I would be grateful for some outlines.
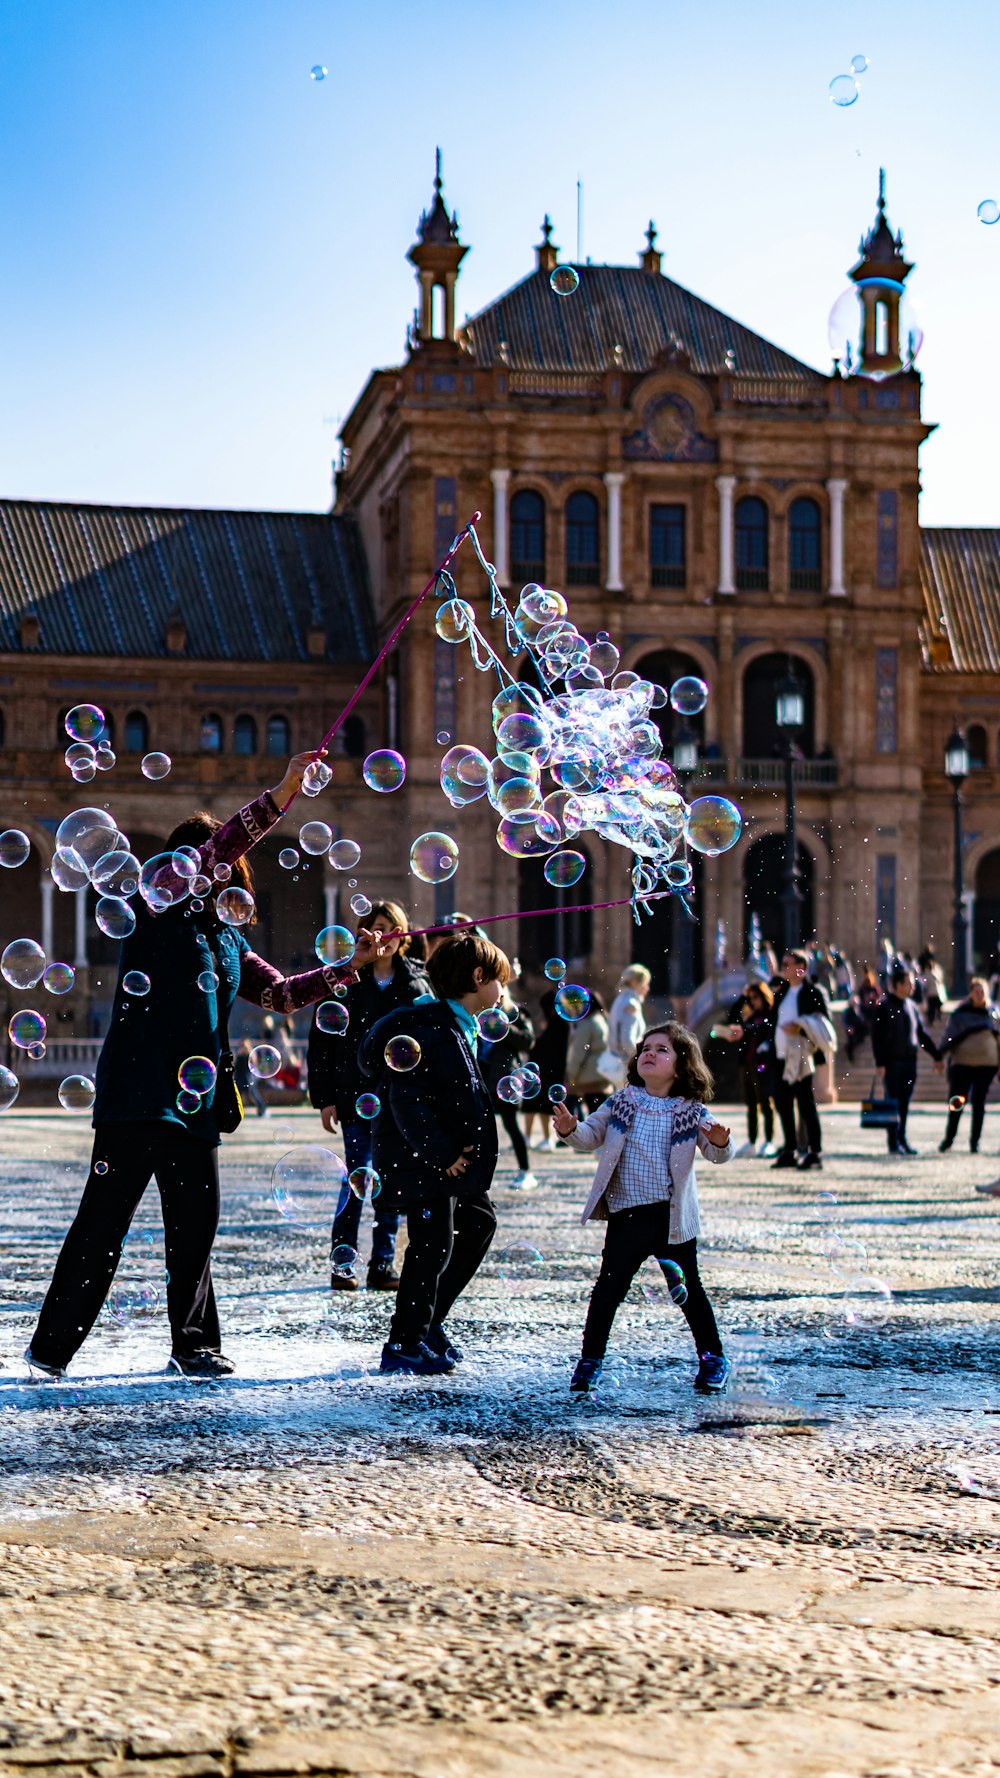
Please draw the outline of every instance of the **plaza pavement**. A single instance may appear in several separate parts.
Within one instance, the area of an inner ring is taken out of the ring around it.
[[[502,1156],[497,1245],[453,1324],[469,1355],[453,1378],[428,1384],[374,1375],[389,1308],[383,1296],[329,1297],[322,1198],[311,1223],[284,1222],[268,1193],[275,1159],[322,1134],[311,1112],[250,1122],[223,1147],[224,1210],[215,1270],[234,1380],[207,1386],[166,1379],[161,1244],[151,1192],[126,1249],[118,1323],[102,1319],[63,1385],[30,1385],[19,1354],[81,1184],[90,1132],[68,1114],[14,1112],[0,1120],[0,1775],[58,1772],[62,1778],[206,1778],[310,1772],[448,1778],[695,1772],[702,1778],[967,1778],[1000,1771],[999,1203],[973,1189],[1000,1172],[1000,1118],[990,1112],[982,1156],[936,1154],[943,1112],[917,1108],[910,1129],[920,1157],[889,1161],[848,1105],[823,1113],[828,1155],[822,1174],[775,1173],[760,1160],[703,1170],[704,1270],[737,1365],[732,1394],[715,1404],[692,1396],[690,1342],[652,1267],[619,1317],[606,1390],[580,1405],[566,1391],[602,1233],[577,1221],[592,1163],[564,1152],[538,1157],[539,1190],[514,1194],[510,1154]]]

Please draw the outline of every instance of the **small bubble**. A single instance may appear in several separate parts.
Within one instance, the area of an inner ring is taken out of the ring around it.
[[[310,72],[310,77],[313,81],[322,82],[327,76],[328,71],[327,67],[320,64],[312,65]]]
[[[580,285],[580,277],[575,267],[568,265],[554,267],[549,279],[550,287],[557,296],[564,297],[574,294]]]

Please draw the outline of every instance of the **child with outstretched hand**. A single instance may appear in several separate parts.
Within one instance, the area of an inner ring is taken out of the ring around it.
[[[695,1149],[714,1162],[728,1161],[734,1152],[729,1129],[715,1121],[706,1107],[714,1086],[694,1033],[673,1021],[646,1030],[629,1064],[627,1084],[581,1123],[561,1104],[554,1107],[553,1119],[560,1138],[582,1152],[601,1149],[596,1176],[580,1221],[606,1218],[608,1225],[600,1273],[593,1291],[584,1330],[582,1352],[569,1387],[576,1392],[590,1391],[599,1379],[614,1317],[641,1265],[651,1256],[659,1262],[690,1327],[700,1361],[694,1387],[701,1393],[721,1393],[730,1375],[715,1316],[699,1275],[696,1246],[700,1227],[695,1170]]]

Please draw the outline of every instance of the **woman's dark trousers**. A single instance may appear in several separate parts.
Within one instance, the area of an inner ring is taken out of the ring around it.
[[[582,1357],[603,1359],[617,1310],[626,1297],[639,1268],[647,1259],[670,1260],[682,1270],[688,1298],[681,1306],[699,1353],[722,1354],[722,1345],[716,1319],[699,1274],[696,1239],[671,1246],[669,1239],[670,1203],[658,1203],[620,1211],[609,1216],[600,1273],[593,1289],[583,1336]]]
[[[997,1072],[993,1066],[971,1066],[953,1063],[948,1074],[950,1096],[971,1102],[970,1148],[975,1151],[978,1147],[984,1122],[986,1101],[990,1085]],[[950,1147],[957,1133],[964,1108],[964,1104],[955,1111],[949,1111],[945,1141]]]
[[[441,1324],[478,1269],[495,1235],[496,1217],[487,1191],[461,1196],[439,1197],[407,1211],[408,1244],[404,1258],[388,1340],[410,1349],[424,1339],[431,1327]]]
[[[788,1082],[780,1075],[775,1085],[774,1101],[781,1122],[783,1135],[783,1152],[795,1154],[797,1147],[796,1111],[800,1115],[809,1151],[819,1154],[822,1147],[821,1125],[815,1101],[814,1074],[809,1074],[794,1082]]]
[[[497,1118],[510,1138],[518,1168],[522,1171],[529,1171],[529,1158],[526,1140],[518,1122],[517,1111],[514,1105],[501,1102],[496,1107]]]
[[[753,1144],[757,1140],[759,1125],[759,1114],[762,1115],[765,1142],[772,1143],[774,1130],[774,1112],[772,1102],[772,1078],[769,1071],[758,1073],[755,1065],[750,1069],[743,1069],[744,1100],[747,1114],[748,1140]]]
[[[30,1346],[34,1356],[45,1363],[65,1366],[85,1340],[105,1301],[121,1257],[122,1245],[149,1180],[155,1176],[160,1194],[165,1236],[167,1306],[174,1353],[186,1356],[201,1349],[219,1350],[221,1337],[210,1267],[211,1252],[218,1225],[220,1204],[217,1148],[166,1122],[105,1123],[96,1130],[90,1171],[79,1209],[64,1241]]]

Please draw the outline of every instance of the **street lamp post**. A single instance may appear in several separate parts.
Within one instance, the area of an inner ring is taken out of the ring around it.
[[[689,997],[694,991],[694,921],[675,905],[672,910],[672,993],[678,997]],[[698,769],[699,757],[697,737],[685,723],[675,733],[672,750],[672,764],[675,775],[684,790]]]
[[[783,737],[785,760],[785,846],[783,880],[781,899],[783,922],[783,946],[786,951],[799,945],[801,937],[802,894],[798,879],[794,769],[796,754],[795,734],[804,727],[805,709],[803,690],[789,662],[788,675],[777,685],[775,714],[777,725]]]
[[[953,953],[951,989],[953,996],[964,996],[968,989],[967,952],[968,926],[964,901],[962,787],[969,774],[970,760],[966,740],[959,730],[955,730],[946,742],[944,769],[953,792]]]

